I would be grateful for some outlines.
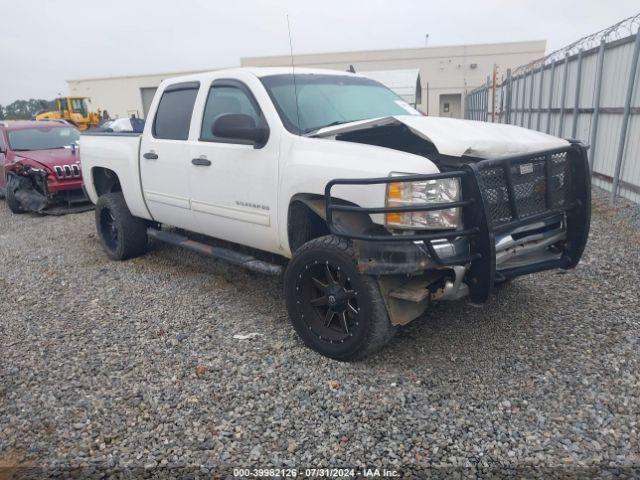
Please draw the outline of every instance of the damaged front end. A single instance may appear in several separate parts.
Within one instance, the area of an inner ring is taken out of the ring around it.
[[[422,314],[430,302],[468,297],[472,303],[482,303],[488,300],[494,285],[518,276],[550,269],[568,269],[577,266],[585,247],[590,226],[590,178],[585,146],[573,142],[567,147],[465,163],[436,174],[414,175],[361,179],[337,179],[328,183],[325,192],[326,218],[331,233],[351,239],[358,257],[357,262],[360,272],[377,276],[392,324],[405,324]],[[408,206],[392,206],[368,208],[342,204],[330,195],[334,185],[368,185],[433,180],[445,178],[459,178],[462,193],[460,199],[450,203],[421,203]],[[417,230],[400,232],[386,231],[353,232],[335,213],[385,214],[399,212],[427,212],[453,208],[461,208],[462,222],[460,228],[426,232]]]
[[[15,208],[19,211],[26,211],[51,215],[60,215],[68,213],[76,213],[92,209],[92,205],[79,184],[74,188],[66,189],[60,187],[59,182],[56,182],[55,188],[51,188],[52,176],[56,175],[42,168],[21,162],[16,162],[9,173],[7,178],[6,195],[11,198],[17,204]]]

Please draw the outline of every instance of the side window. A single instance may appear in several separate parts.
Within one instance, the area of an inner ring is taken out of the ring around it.
[[[198,90],[198,86],[197,82],[189,82],[191,83],[173,85],[167,88],[163,93],[156,112],[153,127],[153,137],[161,139],[187,140],[195,101]]]
[[[84,104],[82,99],[73,99],[71,100],[73,112],[77,113],[81,113],[84,116],[86,116],[86,109],[84,108]]]
[[[222,114],[231,113],[239,113],[248,115],[252,117],[257,125],[262,124],[261,113],[255,101],[246,90],[238,86],[226,85],[214,85],[210,89],[204,111],[200,140],[205,141],[219,141],[220,139],[212,134],[211,128],[216,117]]]
[[[68,104],[67,103],[67,99],[60,99],[60,111],[69,110]]]

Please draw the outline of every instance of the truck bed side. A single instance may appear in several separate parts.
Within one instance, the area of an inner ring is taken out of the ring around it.
[[[95,204],[100,196],[96,189],[95,174],[100,169],[107,169],[113,172],[117,177],[129,210],[133,216],[153,220],[146,206],[142,192],[139,166],[141,134],[135,133],[109,133],[101,132],[91,133],[83,133],[80,140],[80,149],[83,172],[84,186],[91,201]]]

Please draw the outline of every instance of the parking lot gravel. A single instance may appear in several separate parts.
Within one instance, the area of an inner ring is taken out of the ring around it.
[[[490,302],[480,309],[463,302],[435,305],[425,316],[401,330],[386,349],[358,363],[341,363],[324,358],[303,347],[287,321],[281,282],[168,246],[156,245],[146,256],[121,263],[108,261],[96,238],[92,212],[61,217],[16,216],[0,201],[0,468],[35,467],[43,476],[78,467],[87,476],[116,472],[158,474],[175,472],[232,476],[232,467],[341,467],[394,469],[406,476],[422,476],[426,471],[469,473],[541,467],[560,473],[631,472],[640,467],[640,230],[615,213],[600,194],[595,200],[591,235],[583,262],[572,272],[547,272],[524,277],[497,289]]]

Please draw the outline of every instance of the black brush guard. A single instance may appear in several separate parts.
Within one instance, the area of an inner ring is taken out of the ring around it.
[[[590,227],[591,197],[590,175],[585,145],[573,141],[570,146],[558,149],[486,160],[461,165],[459,170],[432,174],[356,179],[335,179],[326,184],[325,195],[327,225],[332,234],[360,241],[371,242],[423,242],[434,262],[444,265],[459,265],[470,264],[465,280],[469,288],[471,301],[478,303],[486,301],[491,293],[496,275],[495,236],[560,214],[565,217],[567,237],[560,258],[499,271],[501,276],[507,278],[554,268],[568,269],[576,266],[584,251]],[[461,187],[461,201],[446,203],[428,203],[408,206],[367,208],[335,202],[330,190],[336,185],[367,185],[432,180],[458,177]],[[402,235],[354,233],[336,227],[332,213],[336,211],[370,214],[434,211],[461,207],[463,228]],[[462,257],[439,259],[431,242],[435,240],[460,238],[468,237],[470,247],[468,253]]]

